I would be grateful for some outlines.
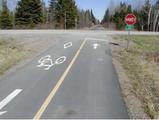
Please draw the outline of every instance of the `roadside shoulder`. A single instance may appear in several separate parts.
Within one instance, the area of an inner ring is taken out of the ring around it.
[[[143,107],[142,109],[142,104],[140,100],[137,98],[133,89],[133,87],[131,83],[131,81],[127,75],[126,76],[126,72],[119,61],[116,59],[115,58],[114,51],[116,46],[111,45],[110,47],[111,49],[113,63],[117,72],[120,84],[122,90],[122,94],[127,107],[128,112],[131,119],[150,119],[150,117],[145,113]],[[109,41],[113,43],[114,41],[111,37]]]
[[[57,42],[56,40],[52,43],[53,42],[48,42],[48,44],[45,44],[41,43],[38,45],[34,44],[37,45],[33,47],[35,48],[29,47],[28,49],[31,51],[29,55],[25,57],[26,58],[20,61],[16,64],[14,65],[10,68],[3,73],[5,74],[0,75],[0,80],[1,80],[5,79],[8,75],[13,73],[16,72],[16,71],[21,69],[32,61],[37,57],[48,50],[49,49]],[[43,44],[43,46],[41,49],[40,44]],[[47,48],[43,49],[44,45],[46,47]],[[25,47],[27,48],[27,46],[22,46]],[[38,50],[35,50],[36,47]]]

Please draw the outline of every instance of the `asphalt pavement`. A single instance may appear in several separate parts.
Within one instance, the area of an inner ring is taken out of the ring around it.
[[[48,48],[29,62],[20,68],[13,72],[9,74],[4,78],[0,80],[0,119],[56,119],[63,118],[67,119],[71,118],[88,119],[98,119],[102,118],[105,119],[109,118],[113,119],[117,118],[120,119],[129,118],[126,106],[123,99],[117,75],[114,67],[112,63],[112,59],[111,54],[109,47],[109,40],[107,36],[104,32],[97,32],[93,31],[92,33],[83,32],[81,33],[75,32],[77,33],[58,32],[58,36],[62,37],[62,39],[54,43],[54,45]],[[46,32],[44,35],[48,35]],[[36,36],[37,34],[32,33]]]

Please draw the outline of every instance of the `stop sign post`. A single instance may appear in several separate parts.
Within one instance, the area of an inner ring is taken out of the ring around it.
[[[130,34],[130,32],[133,28],[134,30],[134,24],[136,24],[136,16],[134,14],[130,13],[131,14],[128,14],[125,18],[126,27],[125,28],[128,32],[128,38],[129,36],[127,43],[127,51],[129,48]]]

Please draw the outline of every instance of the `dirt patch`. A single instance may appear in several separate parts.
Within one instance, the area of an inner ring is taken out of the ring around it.
[[[143,55],[146,61],[150,62],[154,62],[158,64],[159,64],[159,53],[153,53],[149,52],[151,53],[146,53]]]

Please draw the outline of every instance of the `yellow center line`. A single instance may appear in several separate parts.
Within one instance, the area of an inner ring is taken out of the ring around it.
[[[63,82],[70,70],[77,58],[81,50],[84,46],[86,42],[86,38],[82,43],[80,47],[76,53],[74,57],[69,65],[61,77],[58,81],[54,88],[53,88],[51,92],[42,105],[36,114],[33,119],[35,120],[36,118],[36,120],[40,119],[42,115],[53,98]]]

